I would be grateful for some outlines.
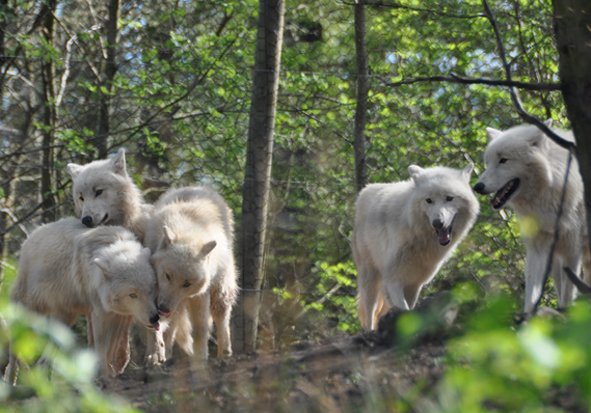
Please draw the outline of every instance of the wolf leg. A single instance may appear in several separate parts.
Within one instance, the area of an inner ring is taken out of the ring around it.
[[[387,304],[402,310],[411,310],[406,300],[404,292],[404,286],[402,282],[397,280],[386,280],[385,285],[384,291]]]
[[[404,296],[407,303],[410,309],[413,309],[415,306],[419,295],[422,288],[422,285],[409,285],[404,288]]]
[[[227,302],[223,294],[212,294],[210,309],[213,320],[216,324],[218,348],[217,356],[220,358],[233,355],[232,354],[230,331],[230,322],[232,307],[232,303]]]
[[[379,309],[380,297],[381,277],[378,271],[362,264],[358,264],[358,288],[359,292],[358,297],[358,312],[361,324],[364,329],[368,331],[376,329],[375,316]]]
[[[192,323],[193,333],[193,355],[191,358],[191,366],[198,366],[208,359],[208,343],[211,325],[210,306],[210,293],[205,293],[194,297],[189,298],[190,302],[189,310]]]
[[[535,305],[542,293],[544,273],[548,257],[548,254],[542,253],[536,248],[532,247],[528,247],[526,253],[525,278],[525,312],[529,313],[529,312],[533,311]]]
[[[556,284],[556,280],[560,278],[560,291],[557,290],[558,296],[558,308],[565,308],[573,301],[577,294],[577,290],[575,286],[566,275],[562,268],[565,266],[571,269],[575,274],[579,275],[581,270],[582,258],[582,254],[580,253],[574,254],[574,253],[566,259],[562,260],[556,260],[552,273]],[[556,268],[556,264],[557,264],[561,264]]]

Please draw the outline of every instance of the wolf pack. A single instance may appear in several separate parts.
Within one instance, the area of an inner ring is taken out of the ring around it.
[[[232,309],[238,296],[237,271],[234,260],[234,223],[232,211],[220,194],[205,185],[169,189],[154,205],[146,204],[127,171],[125,153],[122,148],[114,157],[83,165],[69,164],[76,218],[68,218],[38,227],[21,246],[18,273],[11,295],[14,303],[72,326],[79,315],[87,316],[88,343],[99,356],[101,375],[115,375],[123,372],[130,359],[129,333],[132,323],[140,325],[145,337],[145,365],[158,365],[171,358],[175,344],[187,355],[191,366],[201,366],[208,357],[208,343],[214,322],[216,327],[218,358],[232,355],[230,324]],[[591,280],[591,257],[588,239],[582,181],[576,161],[569,159],[569,152],[556,144],[534,125],[520,125],[504,131],[486,128],[489,141],[484,153],[486,168],[472,189],[470,182],[474,166],[470,163],[461,170],[440,166],[425,168],[414,165],[408,167],[409,181],[369,184],[359,193],[351,240],[353,256],[358,275],[358,315],[361,326],[368,331],[376,329],[379,318],[392,307],[412,311],[424,285],[430,282],[472,228],[479,214],[479,203],[474,192],[483,195],[493,194],[490,203],[495,210],[510,205],[522,223],[528,222],[528,230],[521,231],[526,250],[525,279],[525,312],[533,312],[543,290],[548,257],[554,253],[549,275],[553,278],[559,307],[565,307],[575,298],[577,290],[562,268],[567,267],[575,274],[583,272],[585,284]],[[20,361],[11,353],[4,379],[15,383]],[[552,129],[566,140],[573,141],[572,132]]]

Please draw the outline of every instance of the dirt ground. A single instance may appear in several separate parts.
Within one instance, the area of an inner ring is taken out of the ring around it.
[[[399,410],[400,404],[407,404],[408,411],[428,411],[428,406],[420,407],[406,399],[407,392],[417,383],[427,390],[442,377],[445,346],[440,340],[421,344],[409,351],[389,349],[377,333],[373,333],[315,343],[298,343],[286,352],[262,352],[223,359],[212,359],[202,371],[191,372],[186,362],[170,362],[161,367],[147,369],[139,368],[101,385],[105,391],[125,396],[136,407],[147,412],[186,412],[201,411],[246,412],[300,412],[319,411],[342,412]]]

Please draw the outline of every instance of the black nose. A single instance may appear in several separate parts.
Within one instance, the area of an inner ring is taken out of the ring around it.
[[[82,218],[82,223],[86,226],[90,228],[93,224],[93,220],[91,216],[86,216]]]
[[[477,182],[474,186],[474,188],[473,188],[476,193],[483,194],[485,186],[483,183],[479,182]]]
[[[443,221],[439,219],[436,219],[432,221],[432,224],[435,229],[441,229],[443,226]]]
[[[150,318],[149,321],[152,324],[154,324],[159,321],[159,317],[160,318],[158,314],[156,314]]]

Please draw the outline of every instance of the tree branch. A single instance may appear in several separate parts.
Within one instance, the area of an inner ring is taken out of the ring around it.
[[[562,147],[574,153],[575,145],[574,143],[566,140],[553,131],[540,120],[530,114],[524,109],[518,89],[514,86],[510,86],[509,89],[512,101],[518,113],[523,120],[530,124],[534,125],[539,129],[557,144]],[[487,0],[481,0],[486,13],[486,16],[493,28],[501,60],[504,68],[507,81],[512,82],[511,66],[507,61],[503,41],[495,18],[492,10],[489,5]]]
[[[464,84],[479,84],[496,86],[517,87],[522,89],[538,91],[555,91],[560,90],[560,84],[556,83],[532,83],[509,80],[478,78],[469,78],[452,73],[448,76],[442,76],[420,77],[406,79],[396,82],[388,82],[383,79],[384,78],[378,77],[384,84],[385,86],[394,87],[422,82],[444,82]]]
[[[398,3],[382,2],[381,1],[375,2],[368,2],[366,1],[362,3],[367,6],[380,7],[384,7],[396,9],[400,9],[419,12],[423,12],[428,14],[432,14],[443,17],[448,17],[466,19],[472,19],[477,18],[486,17],[484,14],[468,15],[449,13],[439,11],[430,9],[426,9],[417,7],[409,6]],[[350,2],[342,1],[342,3],[346,5],[355,6],[359,2]]]

